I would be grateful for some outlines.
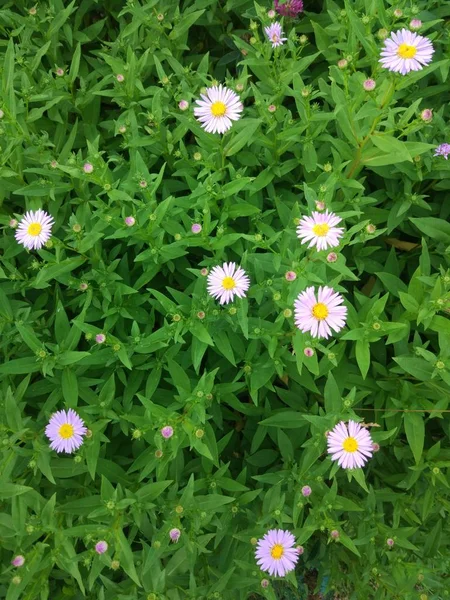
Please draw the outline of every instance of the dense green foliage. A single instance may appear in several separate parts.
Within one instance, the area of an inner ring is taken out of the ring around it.
[[[450,593],[449,512],[450,296],[450,161],[432,155],[437,145],[449,141],[450,8],[447,1],[307,0],[301,17],[282,22],[289,41],[274,51],[263,34],[271,4],[246,0],[48,1],[33,7],[21,1],[1,4],[1,198],[0,312],[2,360],[0,366],[0,599],[184,600],[307,599],[307,579],[333,599],[444,599]],[[293,325],[293,301],[308,285],[329,285],[344,295],[349,314],[346,328],[328,340],[313,340]],[[413,16],[424,21],[420,33],[431,38],[436,51],[430,66],[404,77],[379,68],[383,32],[406,27]],[[264,589],[254,555],[254,540],[275,526],[292,532],[305,550],[294,573]],[[379,449],[363,470],[345,471],[327,457],[325,434],[340,420],[365,420]],[[201,89],[218,81],[239,92],[245,108],[241,119],[223,136],[205,133],[192,113]],[[335,263],[299,242],[295,229],[299,218],[315,209],[318,200],[342,217],[346,232]],[[73,456],[52,452],[43,431],[53,411],[75,407],[92,433]],[[252,281],[247,298],[222,307],[207,294],[204,270],[227,261],[240,263]],[[9,221],[41,207],[55,218],[51,241],[39,251],[29,252],[16,242]],[[104,538],[110,546],[107,554],[96,556],[93,545]],[[9,564],[17,553],[26,556],[25,566],[16,569]],[[178,544],[171,543],[167,532],[176,526],[182,531]],[[373,92],[364,91],[363,82],[370,75],[378,84]],[[159,434],[165,424],[176,429],[170,441]],[[424,122],[420,114],[433,108],[433,121]],[[201,234],[190,233],[193,222],[202,224]],[[186,112],[177,107],[182,98],[191,104]],[[313,489],[308,499],[300,493],[305,484]],[[284,278],[288,269],[298,274],[294,282]],[[100,332],[107,336],[104,345],[94,342]],[[135,226],[125,226],[126,216],[135,216]],[[82,170],[87,161],[95,168],[89,175]],[[314,348],[314,357],[304,356],[305,346]]]

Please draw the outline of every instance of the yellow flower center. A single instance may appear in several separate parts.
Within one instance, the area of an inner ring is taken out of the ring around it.
[[[279,41],[279,37],[275,32],[272,36],[272,42],[277,43]]]
[[[407,59],[414,58],[417,52],[417,48],[414,46],[409,45],[405,43],[403,43],[398,47],[397,54],[398,56],[404,59]]]
[[[312,230],[315,235],[321,237],[326,236],[330,229],[329,225],[325,223],[321,224],[317,224],[313,226]]]
[[[314,305],[312,309],[312,316],[319,320],[321,320],[326,319],[329,313],[329,311],[326,305],[324,304],[319,302]]]
[[[211,112],[213,116],[217,117],[221,117],[225,115],[227,109],[226,105],[222,102],[220,101],[215,101],[211,106]]]
[[[272,549],[271,551],[271,555],[273,559],[278,560],[284,555],[284,549],[282,545],[280,544],[275,544]]]
[[[231,277],[227,276],[229,277],[225,277],[222,282],[222,287],[226,290],[232,290],[236,285],[235,280]]]
[[[67,423],[60,426],[59,431],[59,435],[64,439],[70,439],[74,434],[74,427],[70,424]]]
[[[348,452],[352,453],[357,451],[358,449],[358,443],[356,439],[352,437],[347,437],[343,442],[342,446],[345,451]]]
[[[39,223],[33,223],[29,225],[27,233],[32,236],[36,236],[40,234],[42,230],[42,225]]]

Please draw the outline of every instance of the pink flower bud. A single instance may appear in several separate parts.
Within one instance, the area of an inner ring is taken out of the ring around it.
[[[83,169],[84,173],[89,174],[91,174],[94,170],[94,168],[92,164],[87,162],[83,165]]]
[[[191,229],[192,233],[197,234],[201,232],[202,231],[202,227],[201,224],[195,223],[191,226]]]
[[[121,83],[123,82],[125,78],[123,74],[117,74],[116,77],[117,82]]]
[[[241,92],[244,90],[244,85],[241,83],[237,83],[235,87],[236,87],[236,91]]]
[[[269,580],[265,579],[262,579],[260,584],[263,589],[264,589],[268,588],[270,584]]]
[[[293,271],[289,271],[285,273],[285,279],[288,281],[293,281],[295,280],[297,276],[295,272]]]
[[[174,432],[173,428],[170,426],[164,426],[160,431],[161,435],[166,439],[169,439],[173,436]]]
[[[64,69],[60,68],[57,68],[56,70],[56,74],[59,78],[60,77],[64,76]]]
[[[346,59],[342,59],[338,61],[337,66],[341,69],[345,69],[348,65],[348,61]]]
[[[373,452],[378,452],[380,450],[380,446],[379,444],[374,442],[372,445]]]
[[[24,565],[25,561],[25,557],[21,555],[16,555],[11,562],[11,564],[15,567],[21,567]]]
[[[105,335],[101,333],[102,334],[98,334],[95,336],[95,340],[98,344],[102,344],[106,341],[106,337]]]
[[[326,206],[325,202],[321,201],[316,201],[315,206],[316,204],[316,208],[318,211],[322,211],[325,210]]]
[[[272,9],[270,10],[269,10],[267,14],[268,18],[273,19],[276,17],[276,14],[274,10]]]
[[[202,276],[207,276],[209,271],[208,270],[207,268],[202,268],[200,272]]]
[[[135,225],[135,218],[132,216],[127,216],[124,220],[126,225],[129,227],[131,227]]]
[[[105,553],[108,549],[108,545],[106,541],[102,540],[98,542],[97,542],[95,546],[95,551],[100,555]]]
[[[424,122],[428,123],[432,121],[433,117],[433,114],[432,109],[424,109],[421,113],[421,118]]]
[[[301,556],[304,552],[304,547],[299,545],[297,546],[296,547],[297,554]]]
[[[327,262],[333,263],[337,261],[338,257],[338,256],[335,252],[331,252],[327,255],[327,259],[326,257]]]
[[[304,497],[308,497],[311,495],[312,491],[311,487],[309,486],[303,486],[301,490],[301,492]]]
[[[272,104],[268,106],[268,110],[270,113],[274,113],[276,111],[277,107],[274,105]]]
[[[410,22],[409,26],[412,31],[416,31],[420,29],[422,26],[422,21],[418,19],[412,19]]]
[[[170,529],[169,536],[172,542],[176,543],[178,542],[181,535],[181,533],[180,529],[176,528]]]
[[[181,100],[178,105],[179,109],[183,111],[187,110],[189,107],[189,102],[185,100]]]
[[[314,352],[313,348],[309,347],[306,347],[304,350],[304,355],[307,357],[312,357],[314,354]]]
[[[370,79],[367,79],[363,82],[363,86],[364,90],[368,91],[372,91],[375,89],[376,85],[376,81],[374,79],[368,78]]]
[[[139,186],[143,189],[145,189],[147,186],[148,185],[146,180],[140,180],[139,182]]]
[[[388,538],[386,541],[386,544],[389,545],[387,546],[391,548],[393,547],[395,543],[393,539],[392,538]]]
[[[339,539],[340,535],[338,530],[332,530],[330,533],[331,538],[336,540]]]
[[[18,221],[15,219],[11,219],[9,222],[9,227],[13,228],[14,230],[18,225]]]

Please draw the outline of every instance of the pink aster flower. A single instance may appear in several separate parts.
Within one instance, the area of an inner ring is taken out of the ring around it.
[[[243,110],[243,105],[239,97],[236,93],[224,86],[220,85],[207,88],[205,94],[201,94],[201,99],[196,101],[197,106],[194,109],[194,114],[206,132],[223,134],[230,129],[232,125],[232,121],[238,121]]]
[[[345,230],[335,226],[340,223],[342,219],[333,213],[327,210],[323,213],[313,211],[311,216],[306,216],[302,218],[297,229],[297,235],[303,244],[309,242],[308,248],[316,246],[318,251],[327,249],[329,247],[335,247],[339,245],[339,241]]]
[[[280,4],[280,0],[274,0],[274,8],[280,15],[293,18],[297,17],[299,13],[303,11],[303,0],[286,0]]]
[[[173,435],[174,431],[172,427],[170,426],[164,426],[160,431],[161,435],[166,439],[170,439]]]
[[[300,293],[294,303],[295,311],[295,324],[303,333],[310,332],[313,337],[322,337],[327,338],[331,336],[331,329],[337,332],[345,326],[347,311],[346,307],[342,306],[344,299],[340,294],[336,292],[331,288],[324,286],[318,288],[318,293],[316,298],[314,287],[310,286],[304,292]]]
[[[181,535],[181,533],[180,529],[176,528],[174,528],[169,531],[169,536],[172,542],[176,543],[178,542]]]
[[[51,238],[51,230],[54,223],[54,219],[49,214],[39,208],[37,211],[30,211],[25,214],[18,226],[15,233],[15,239],[26,248],[30,250],[38,250]]]
[[[191,226],[191,229],[192,233],[197,234],[201,232],[202,231],[202,227],[201,224],[195,223]]]
[[[270,26],[264,28],[265,33],[268,39],[272,44],[272,48],[278,47],[284,44],[287,39],[286,37],[282,37],[283,33],[281,24],[277,22],[273,22]]]
[[[45,430],[45,434],[51,440],[50,448],[59,452],[72,453],[82,445],[83,441],[83,437],[86,433],[87,429],[83,421],[73,409],[69,409],[68,411],[62,410],[53,414]]]
[[[446,143],[443,143],[436,148],[434,156],[442,156],[447,160],[450,153],[450,144]]]
[[[11,562],[11,564],[15,567],[20,567],[24,565],[25,561],[25,557],[21,555],[16,555]]]
[[[267,531],[262,539],[258,540],[255,557],[262,571],[265,571],[272,575],[283,577],[289,572],[295,569],[295,566],[298,561],[299,556],[295,548],[295,538],[290,532],[277,529]]]
[[[396,32],[392,32],[390,38],[386,39],[381,54],[380,62],[384,68],[394,72],[398,72],[405,75],[411,71],[416,71],[420,70],[431,62],[434,51],[433,45],[429,39],[405,29]]]
[[[208,293],[214,298],[218,299],[220,304],[226,304],[234,300],[234,297],[244,298],[250,285],[250,281],[245,271],[234,263],[225,263],[221,266],[214,267],[208,275],[207,284]]]
[[[347,424],[341,420],[327,436],[328,451],[333,461],[338,461],[339,466],[345,469],[351,469],[363,467],[369,458],[372,457],[373,449],[373,442],[369,432],[357,422],[350,420]]]
[[[106,336],[103,334],[97,334],[95,337],[95,341],[99,344],[103,344],[106,340]]]
[[[106,541],[102,540],[100,541],[98,541],[95,545],[95,551],[100,555],[105,553],[108,549],[108,545]]]

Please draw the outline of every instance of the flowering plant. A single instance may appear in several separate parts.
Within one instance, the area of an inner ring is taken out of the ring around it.
[[[0,141],[2,148],[1,252],[0,473],[0,596],[9,600],[126,598],[130,600],[290,600],[300,598],[444,599],[448,593],[448,556],[450,345],[449,193],[448,10],[443,0],[393,1],[208,0],[93,3],[52,0],[32,6],[17,1],[0,12],[5,41],[1,49]]]

